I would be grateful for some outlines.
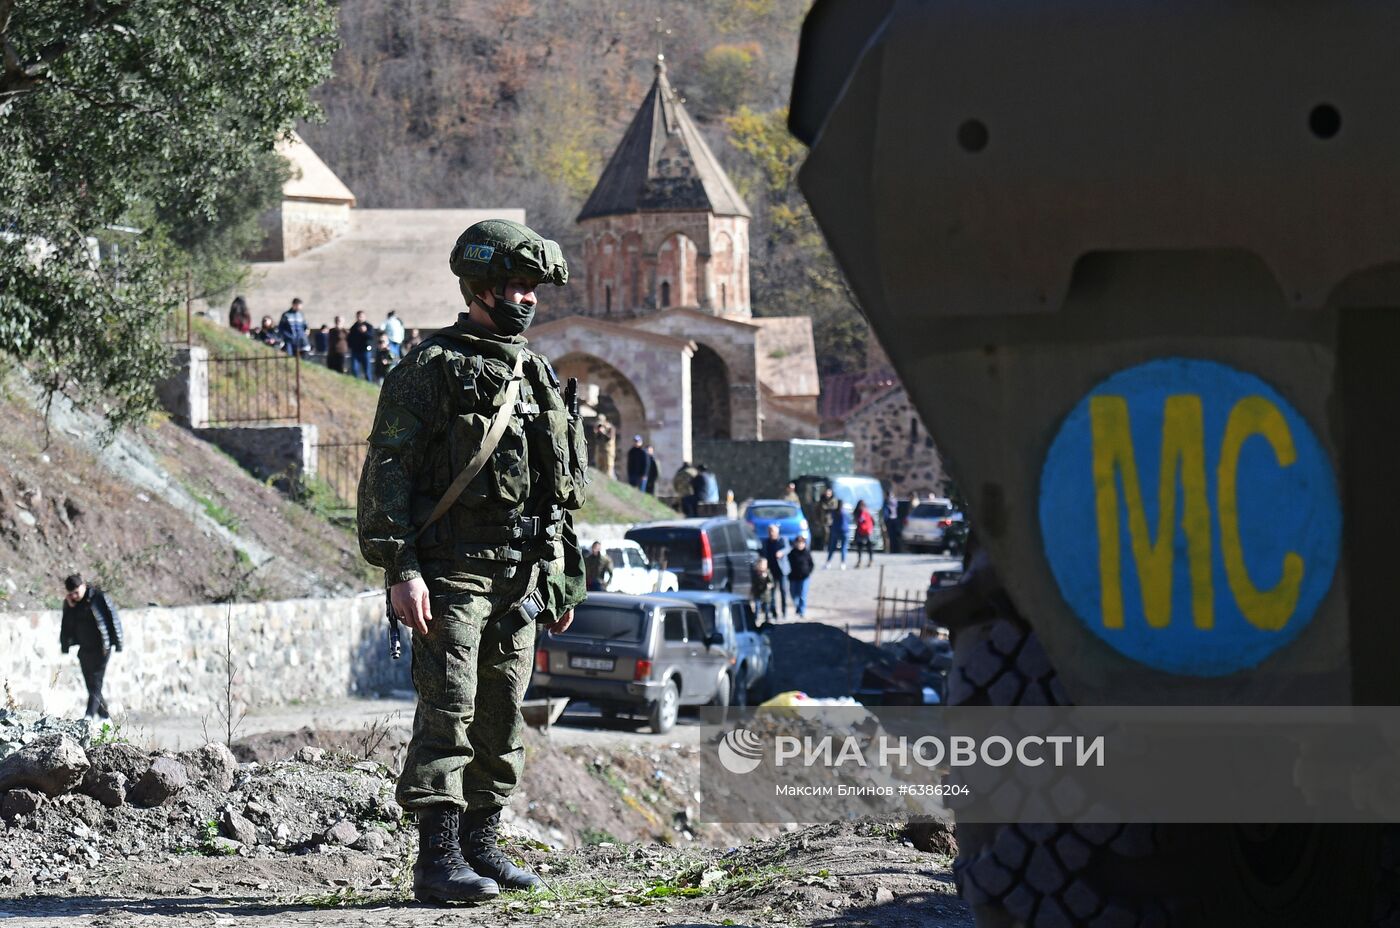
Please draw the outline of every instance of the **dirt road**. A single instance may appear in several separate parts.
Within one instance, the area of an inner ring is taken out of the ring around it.
[[[795,671],[812,664],[809,641],[821,637],[823,646],[839,651],[839,660],[846,661],[850,648],[858,651],[849,658],[859,660],[859,642],[871,642],[874,636],[875,599],[882,581],[887,594],[896,591],[922,596],[933,568],[954,563],[951,559],[930,555],[881,555],[877,555],[874,568],[838,570],[818,568],[811,584],[807,622],[829,626],[856,639],[848,648],[833,632],[829,641],[818,630],[803,630],[792,613],[781,623],[774,640],[779,679],[804,681],[802,674],[783,672],[783,665],[792,663]],[[290,705],[252,709],[237,732],[244,737],[269,732],[291,731],[307,727],[320,730],[354,730],[382,725],[408,730],[411,725],[414,706],[410,693],[375,699],[348,698],[319,705]],[[641,721],[603,719],[591,706],[572,704],[559,724],[552,730],[551,739],[561,746],[644,744],[678,742],[689,745],[698,742],[698,722],[684,717],[669,735],[653,736]],[[195,716],[158,716],[133,713],[121,719],[128,737],[144,745],[184,751],[205,742],[204,720]],[[823,695],[844,695],[813,688],[819,681],[807,681],[802,687]]]
[[[621,928],[679,925],[850,926],[971,928],[972,919],[955,894],[947,856],[915,850],[892,826],[843,824],[811,827],[730,850],[681,850],[655,845],[602,845],[571,852],[525,849],[522,855],[548,879],[556,895],[510,896],[477,907],[450,909],[420,906],[409,901],[403,860],[345,849],[270,860],[189,856],[161,862],[127,861],[87,874],[82,882],[45,889],[46,896],[0,899],[0,917],[33,928],[125,928],[129,926],[369,926],[387,928],[484,923],[580,928],[598,925]]]

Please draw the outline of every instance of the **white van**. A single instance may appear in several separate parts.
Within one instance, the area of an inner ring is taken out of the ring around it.
[[[622,538],[598,538],[604,551],[613,563],[613,575],[606,587],[606,591],[636,595],[673,591],[679,588],[677,576],[674,572],[653,567],[648,561],[645,552],[637,542]],[[591,547],[592,541],[582,546],[585,554]]]

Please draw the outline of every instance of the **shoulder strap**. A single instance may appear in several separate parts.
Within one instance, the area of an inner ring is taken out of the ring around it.
[[[497,410],[479,449],[454,480],[425,521],[420,529],[425,529],[443,516],[457,500],[470,482],[480,473],[489,457],[494,451],[507,426],[511,414],[515,407],[519,392],[526,351],[522,349],[516,359],[511,380],[507,387],[504,401]]]

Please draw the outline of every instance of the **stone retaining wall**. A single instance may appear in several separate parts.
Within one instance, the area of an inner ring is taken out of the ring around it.
[[[194,430],[197,436],[218,446],[256,477],[263,480],[276,476],[316,477],[318,471],[317,450],[319,431],[315,424],[281,425],[260,425],[237,427],[213,427]]]
[[[405,631],[403,657],[398,661],[389,660],[383,598],[375,597],[122,610],[126,647],[109,664],[105,693],[113,711],[193,715],[212,714],[226,687],[225,648],[227,629],[231,628],[235,699],[249,706],[325,701],[355,694],[369,695],[409,689],[410,637]],[[75,650],[64,656],[58,649],[61,612],[0,613],[0,682],[22,706],[60,714],[81,714],[86,698]]]

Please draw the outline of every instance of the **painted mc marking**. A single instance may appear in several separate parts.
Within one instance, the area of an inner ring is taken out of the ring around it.
[[[1206,482],[1204,427],[1201,396],[1175,393],[1164,399],[1156,538],[1150,536],[1130,428],[1129,406],[1124,396],[1100,395],[1089,397],[1093,475],[1097,518],[1102,621],[1106,628],[1123,628],[1124,614],[1120,554],[1118,478],[1122,481],[1132,555],[1142,596],[1143,613],[1150,627],[1165,628],[1171,621],[1176,499],[1178,476],[1184,498],[1180,528],[1186,539],[1194,626],[1203,630],[1214,627],[1214,594],[1211,566],[1211,514]],[[1237,494],[1239,459],[1247,439],[1257,436],[1269,442],[1279,468],[1290,468],[1297,458],[1292,434],[1283,413],[1268,399],[1258,395],[1241,397],[1231,409],[1224,431],[1216,477],[1221,554],[1227,582],[1240,612],[1249,623],[1264,631],[1281,631],[1296,610],[1305,570],[1304,558],[1293,550],[1284,554],[1281,578],[1273,588],[1262,591],[1254,585],[1247,570],[1240,533]]]

